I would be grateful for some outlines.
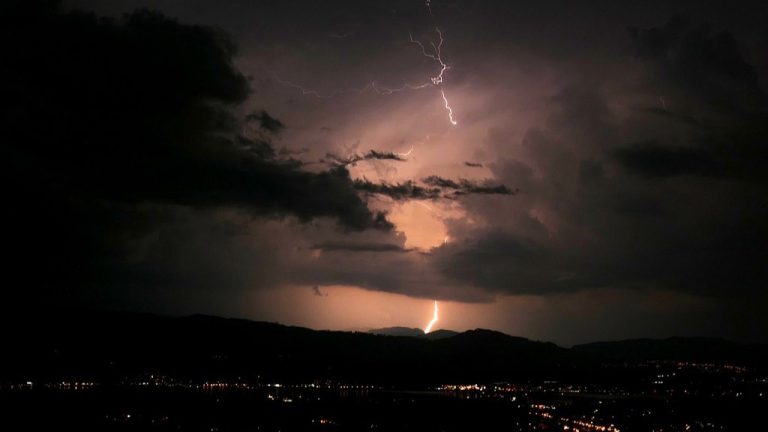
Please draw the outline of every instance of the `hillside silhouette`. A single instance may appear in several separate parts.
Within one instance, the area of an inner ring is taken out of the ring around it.
[[[271,323],[197,315],[177,318],[145,314],[89,312],[51,316],[10,332],[2,362],[0,379],[56,380],[60,378],[97,380],[101,382],[117,382],[125,377],[146,374],[167,375],[191,380],[238,379],[269,382],[308,382],[320,380],[343,382],[378,383],[395,386],[420,385],[450,382],[488,382],[539,379],[562,379],[599,374],[601,363],[658,359],[721,361],[731,360],[764,366],[765,345],[742,345],[717,339],[689,339],[643,340],[586,344],[567,349],[551,343],[535,341],[490,330],[478,329],[458,333],[442,330],[416,336],[396,336],[356,332],[320,331]]]
[[[431,339],[433,340],[446,338],[454,336],[460,333],[455,331],[444,329],[439,329],[431,331],[428,333],[424,333],[423,329],[395,326],[397,327],[391,327],[369,330],[368,333],[379,335],[417,337]]]

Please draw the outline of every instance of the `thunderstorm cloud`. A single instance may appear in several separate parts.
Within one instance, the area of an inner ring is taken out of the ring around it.
[[[768,335],[765,259],[768,255],[768,108],[767,9],[736,1],[721,5],[682,0],[623,5],[611,1],[577,2],[431,1],[432,16],[420,1],[362,2],[348,0],[249,2],[234,10],[213,2],[118,0],[13,1],[0,12],[2,40],[0,139],[3,143],[7,280],[4,290],[9,304],[121,308],[176,313],[198,312],[263,318],[264,302],[249,308],[243,298],[272,290],[327,303],[336,298],[332,287],[492,307],[498,328],[558,341],[585,341],[596,336],[706,334],[752,340]],[[434,27],[439,26],[445,70],[410,40],[440,44]],[[271,318],[293,313],[275,306]]]

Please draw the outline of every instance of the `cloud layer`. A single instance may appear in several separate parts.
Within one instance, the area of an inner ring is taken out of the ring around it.
[[[46,300],[153,310],[248,314],[241,300],[251,293],[300,286],[313,302],[326,301],[330,286],[346,286],[425,299],[493,304],[499,327],[512,325],[508,313],[525,314],[528,328],[543,326],[556,338],[572,331],[585,336],[599,333],[591,320],[639,334],[638,326],[616,318],[616,308],[624,307],[634,318],[651,317],[656,334],[693,333],[708,315],[727,336],[749,337],[768,327],[764,317],[768,226],[766,183],[768,117],[765,9],[735,2],[727,7],[684,1],[620,5],[609,1],[577,6],[571,2],[432,2],[432,18],[420,2],[256,2],[235,10],[210,3],[151,2],[164,12],[138,11],[143,1],[95,2],[80,0],[61,7],[20,5],[2,18],[3,45],[7,66],[0,69],[4,108],[0,125],[7,165],[2,181],[11,210],[4,215],[14,276],[35,290],[10,293],[34,303]],[[408,88],[435,75],[435,63],[410,42],[409,34],[428,44],[437,24],[445,38],[441,53],[449,66],[442,87]],[[67,9],[70,5],[94,8],[113,19]],[[459,126],[450,124],[441,93],[450,101]],[[294,311],[279,309],[269,317],[294,316]],[[371,87],[407,90],[377,94]]]

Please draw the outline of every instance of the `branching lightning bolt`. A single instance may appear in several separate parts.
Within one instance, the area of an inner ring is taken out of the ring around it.
[[[419,46],[423,55],[439,63],[441,67],[439,74],[431,78],[432,83],[435,85],[440,85],[443,81],[443,76],[446,70],[451,68],[442,59],[441,54],[441,50],[444,40],[441,32],[439,28],[435,27],[435,30],[439,37],[439,41],[437,45],[433,42],[429,42],[433,49],[432,53],[428,52],[423,44],[419,40],[415,40],[409,32],[409,37],[411,42]]]
[[[373,81],[363,86],[339,89],[326,93],[280,78],[276,73],[269,71],[274,80],[280,84],[300,91],[302,95],[315,97],[319,99],[330,99],[347,94],[358,94],[373,93],[379,95],[389,95],[408,90],[419,90],[443,85],[445,72],[451,68],[442,58],[441,52],[444,41],[443,35],[439,27],[435,26],[435,31],[439,39],[437,43],[433,41],[428,42],[431,49],[428,50],[424,43],[416,39],[409,32],[409,40],[420,48],[421,54],[437,63],[440,68],[437,75],[430,77],[429,81],[419,84],[406,83],[398,87],[388,87],[382,86]],[[453,110],[443,89],[441,89],[441,96],[451,124],[455,126],[458,124],[454,117]],[[434,18],[430,0],[426,0],[425,4],[431,17]]]
[[[433,317],[432,319],[427,326],[424,331],[425,334],[429,333],[434,325],[438,320],[438,305],[437,301],[434,301],[434,308]]]
[[[451,67],[443,61],[441,51],[444,40],[442,33],[438,27],[434,27],[439,39],[439,43],[429,42],[432,48],[432,52],[428,52],[423,44],[419,40],[415,40],[409,32],[410,41],[420,47],[421,51],[424,56],[433,60],[440,65],[440,70],[438,74],[430,78],[433,85],[435,86],[439,86],[443,84],[445,72]],[[458,124],[453,115],[453,111],[445,94],[445,91],[441,89],[441,94],[445,108],[448,113],[450,123],[455,126]]]

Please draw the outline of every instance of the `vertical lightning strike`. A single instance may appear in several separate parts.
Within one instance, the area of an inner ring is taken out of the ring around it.
[[[433,326],[438,320],[438,305],[437,301],[434,301],[434,311],[432,320],[429,323],[425,329],[424,332],[426,334],[430,332]]]
[[[447,99],[443,90],[441,90],[441,94],[443,99],[445,108],[448,112],[449,120],[451,124],[455,126],[459,123],[454,119],[453,115],[453,111]]]

